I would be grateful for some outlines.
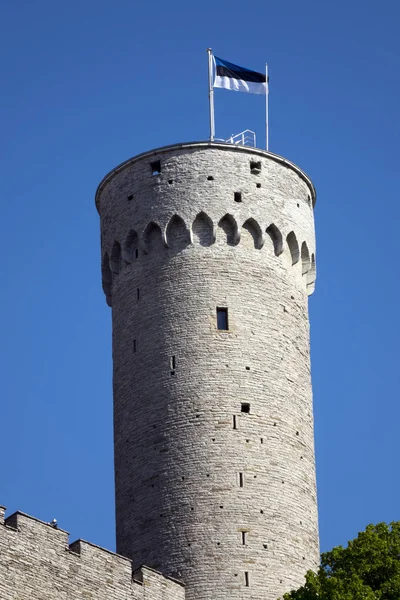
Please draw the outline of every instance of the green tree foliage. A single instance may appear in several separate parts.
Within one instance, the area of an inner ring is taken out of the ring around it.
[[[349,542],[346,548],[339,546],[321,555],[321,565],[316,573],[309,571],[306,576],[306,584],[299,589],[284,596],[284,600],[400,600],[400,522],[395,522],[388,525],[384,523],[367,526],[366,530],[360,533],[357,538]]]

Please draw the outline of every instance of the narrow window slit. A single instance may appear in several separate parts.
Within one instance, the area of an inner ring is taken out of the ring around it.
[[[236,416],[237,415],[233,415],[233,429],[235,430],[237,429]]]
[[[246,532],[242,531],[241,533],[242,545],[246,545]]]
[[[158,161],[150,162],[151,171],[153,176],[159,175],[161,172],[161,163],[159,159]]]
[[[133,352],[136,353],[137,347],[136,339],[134,339],[133,342]]]
[[[137,288],[137,301],[139,301],[140,297],[140,290],[141,289]]]
[[[175,370],[176,366],[176,359],[175,355],[172,355],[170,361],[170,365],[172,370]]]
[[[216,312],[217,310],[217,329],[219,330],[228,331],[228,309],[226,308],[221,307],[217,307]]]
[[[243,488],[244,487],[243,474],[242,472],[239,472],[239,487]]]
[[[244,572],[245,580],[245,587],[249,587],[249,574],[248,572]]]
[[[139,251],[136,247],[135,252],[135,258],[137,259],[139,255]]]

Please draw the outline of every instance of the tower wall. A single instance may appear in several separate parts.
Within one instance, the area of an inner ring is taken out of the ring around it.
[[[115,465],[116,492],[117,551],[138,564],[144,563],[184,581],[188,600],[252,599],[275,600],[284,592],[301,584],[306,570],[316,567],[319,559],[307,295],[313,291],[315,278],[314,189],[306,175],[290,162],[264,151],[220,144],[195,143],[163,148],[131,159],[110,173],[100,184],[96,199],[101,218],[103,286],[112,311],[113,331]],[[217,329],[216,307],[228,308],[228,331]]]

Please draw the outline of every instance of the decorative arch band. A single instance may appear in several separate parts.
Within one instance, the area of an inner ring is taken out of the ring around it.
[[[136,230],[131,229],[124,240],[119,241],[115,240],[111,248],[104,254],[102,262],[102,275],[103,289],[106,295],[107,302],[111,307],[112,295],[112,283],[122,270],[141,256],[149,255],[162,251],[169,251],[172,255],[180,253],[190,246],[198,246],[208,247],[215,244],[233,246],[239,246],[251,250],[260,250],[269,242],[275,256],[285,255],[292,266],[301,263],[301,273],[306,283],[307,291],[309,295],[314,291],[316,275],[315,255],[310,253],[306,242],[299,243],[294,232],[290,231],[285,239],[277,226],[272,223],[264,230],[254,218],[247,219],[240,227],[234,217],[227,213],[215,224],[205,212],[199,212],[189,227],[179,215],[173,215],[164,231],[157,222],[151,221],[140,235]]]

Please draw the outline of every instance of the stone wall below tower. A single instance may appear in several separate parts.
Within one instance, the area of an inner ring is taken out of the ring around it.
[[[68,533],[20,512],[15,513],[4,520],[4,508],[0,506],[0,600],[184,600],[185,596],[184,586],[180,582],[163,576],[152,569],[145,567],[132,571],[132,561],[85,541],[79,540],[69,545]]]

